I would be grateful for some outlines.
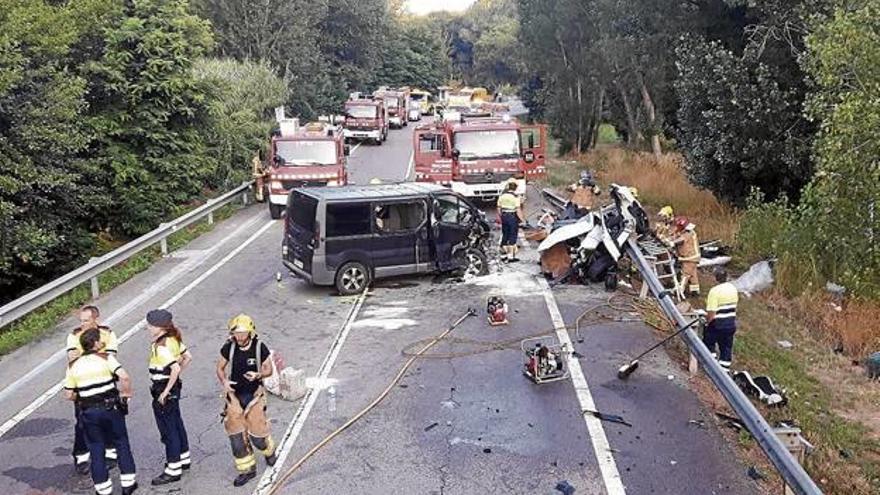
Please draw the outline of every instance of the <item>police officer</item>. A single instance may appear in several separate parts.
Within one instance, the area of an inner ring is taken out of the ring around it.
[[[80,343],[83,353],[68,365],[64,383],[65,397],[76,402],[85,439],[91,458],[91,475],[97,495],[109,495],[114,491],[105,460],[105,445],[109,443],[117,447],[122,495],[131,495],[137,488],[134,460],[130,448],[124,415],[127,414],[128,401],[132,394],[130,377],[112,354],[101,351],[101,334],[98,328],[88,328],[80,336]]]
[[[513,262],[519,261],[516,257],[518,249],[517,244],[518,233],[520,222],[524,220],[521,201],[519,197],[516,193],[518,186],[515,181],[509,181],[506,186],[504,193],[500,195],[497,201],[497,206],[501,222],[502,237],[501,241],[502,253],[501,260]]]
[[[722,267],[717,267],[714,274],[718,284],[709,291],[706,304],[706,318],[707,324],[704,331],[703,342],[709,350],[718,360],[722,367],[729,370],[732,363],[732,353],[736,328],[736,309],[738,302],[738,290],[732,283],[727,282],[728,275],[726,270]]]
[[[80,337],[85,329],[92,328],[98,328],[100,336],[100,347],[101,351],[115,356],[118,349],[118,340],[115,334],[109,327],[102,325],[98,322],[100,311],[96,306],[88,305],[82,307],[79,312],[80,325],[68,334],[66,342],[66,349],[69,363],[82,355],[83,351],[80,342]],[[82,475],[89,474],[89,464],[90,454],[86,443],[82,426],[79,420],[80,414],[75,404],[74,444],[73,453],[76,472]],[[105,449],[105,457],[110,468],[116,465],[117,453],[112,444],[108,444]]]
[[[163,472],[151,481],[152,486],[163,485],[179,481],[183,471],[189,469],[191,464],[187,432],[181,415],[179,401],[181,397],[182,382],[180,378],[181,373],[190,363],[192,358],[183,341],[181,331],[174,325],[171,313],[163,308],[148,312],[146,318],[151,338],[149,369],[151,381],[152,408],[161,440],[165,447],[166,461]]]
[[[269,348],[257,338],[254,321],[248,315],[240,314],[228,322],[228,329],[231,335],[222,347],[216,369],[216,375],[224,390],[225,401],[224,426],[229,437],[238,475],[232,484],[237,487],[245,484],[256,476],[256,461],[253,452],[254,448],[260,450],[269,466],[275,465],[277,458],[266,415],[266,398],[262,380],[272,375],[273,371],[269,357]],[[227,370],[231,362],[231,369]]]

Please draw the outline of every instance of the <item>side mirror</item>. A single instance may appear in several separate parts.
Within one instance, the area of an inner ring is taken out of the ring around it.
[[[535,146],[535,138],[534,134],[529,134],[528,137],[527,141],[528,143],[528,148],[534,148]]]
[[[273,165],[276,166],[282,166],[284,163],[284,158],[278,155],[273,156]]]
[[[453,149],[452,152],[452,158],[457,159],[459,159],[461,152],[460,154],[460,150],[456,149]]]
[[[533,151],[528,151],[524,153],[523,158],[526,163],[533,163],[535,159],[535,155]]]
[[[351,147],[349,144],[345,144],[344,147],[344,156],[350,156],[351,152]]]

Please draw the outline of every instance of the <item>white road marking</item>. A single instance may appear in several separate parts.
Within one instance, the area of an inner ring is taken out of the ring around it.
[[[617,467],[605,432],[601,420],[590,415],[584,415],[584,420],[588,429],[607,495],[625,495],[625,489]],[[596,406],[579,362],[573,355],[569,354],[566,363],[570,371],[571,379],[581,410],[596,410]],[[564,322],[552,292],[546,280],[542,277],[538,277],[538,282],[543,291],[546,304],[560,344],[566,345],[568,349],[574,349]]]
[[[253,495],[262,495],[268,492],[273,486],[287,457],[288,456],[321,392],[322,388],[310,388],[301,403],[285,433],[276,451],[278,457],[274,466],[266,469]],[[332,344],[328,353],[319,369],[316,380],[320,382],[326,381],[345,342],[355,320],[366,297],[366,291],[359,296]]]
[[[363,143],[363,141],[361,141],[352,148],[350,149],[349,156],[353,156],[355,152]]]
[[[277,222],[270,221],[236,248],[194,280],[163,303],[159,308],[168,308],[201,283],[238,254]],[[0,438],[44,404],[60,391],[64,381],[57,383],[19,412],[0,426]],[[142,319],[119,337],[120,345],[146,326],[146,319]]]
[[[139,305],[159,293],[176,280],[179,276],[196,268],[202,264],[230,239],[236,236],[244,230],[251,227],[261,216],[255,216],[236,229],[226,237],[210,249],[201,251],[198,257],[187,258],[184,262],[176,266],[170,271],[164,275],[137,296],[102,320],[103,324],[112,327],[116,320],[123,318]],[[6,401],[9,396],[35,377],[62,361],[67,354],[66,349],[60,349],[38,365],[31,369],[24,375],[0,391],[0,402]],[[179,257],[183,252],[178,252],[171,254],[175,257]]]

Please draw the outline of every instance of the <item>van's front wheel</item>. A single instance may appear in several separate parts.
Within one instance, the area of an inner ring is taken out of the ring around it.
[[[466,260],[465,269],[467,274],[475,276],[483,276],[488,274],[489,271],[487,255],[478,249],[471,248],[466,251],[465,256],[465,262]]]
[[[340,295],[352,295],[361,293],[369,284],[371,280],[370,274],[367,268],[361,262],[348,262],[341,267],[337,272],[335,282],[336,288]]]

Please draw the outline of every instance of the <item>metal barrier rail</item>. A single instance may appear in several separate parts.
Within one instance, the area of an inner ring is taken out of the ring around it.
[[[799,463],[794,458],[779,439],[773,429],[713,357],[693,330],[688,329],[680,335],[717,389],[736,413],[789,486],[801,495],[822,495],[821,491]],[[680,328],[688,324],[675,305],[670,294],[662,285],[653,272],[635,240],[631,237],[627,242],[626,249],[631,258],[638,266],[644,280],[659,303],[665,314]]]
[[[232,202],[240,195],[242,201],[246,206],[248,199],[248,192],[254,182],[249,181],[193,210],[170,222],[164,223],[157,228],[122,246],[97,258],[93,258],[86,264],[8,303],[0,308],[0,328],[5,326],[53,300],[63,294],[88,281],[91,285],[91,294],[93,299],[100,295],[98,276],[113,267],[149,247],[159,242],[163,256],[168,254],[167,237],[181,229],[205,217],[209,224],[213,223],[213,213],[218,209]]]
[[[560,210],[564,208],[568,201],[563,198],[548,188],[544,188],[542,191],[542,195],[547,202],[552,206]]]

